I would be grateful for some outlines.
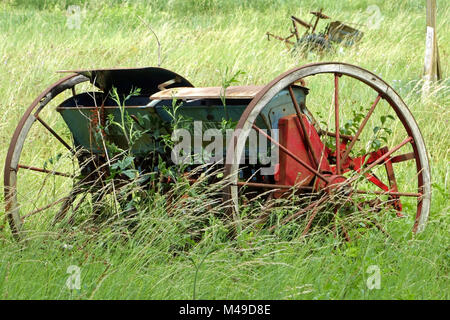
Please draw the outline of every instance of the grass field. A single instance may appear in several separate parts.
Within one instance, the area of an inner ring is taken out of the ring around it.
[[[417,0],[405,1],[258,0],[248,1],[229,0],[107,1],[8,0],[0,2],[0,161],[3,165],[11,136],[26,107],[46,87],[62,76],[54,71],[93,68],[157,66],[158,57],[155,37],[138,17],[148,22],[159,37],[162,47],[161,66],[181,74],[197,86],[221,86],[225,70],[246,72],[239,77],[240,84],[265,84],[286,70],[314,61],[341,61],[361,66],[379,75],[396,89],[408,105],[420,127],[430,158],[433,193],[429,222],[424,232],[413,236],[406,227],[390,239],[375,230],[369,230],[350,242],[338,240],[329,233],[289,241],[276,236],[246,234],[231,242],[219,234],[220,225],[212,221],[209,235],[187,250],[175,250],[185,239],[181,221],[167,216],[161,198],[156,195],[144,202],[144,212],[151,216],[136,234],[124,241],[110,228],[98,233],[75,231],[68,235],[51,236],[38,233],[20,243],[12,239],[8,226],[0,231],[0,299],[410,299],[448,299],[450,295],[450,251],[449,232],[450,164],[449,103],[450,5],[447,1],[438,0],[437,20],[438,44],[444,79],[432,88],[430,96],[422,99],[419,88],[423,69],[425,37],[425,1]],[[322,56],[293,57],[279,41],[267,41],[264,33],[288,34],[290,15],[307,18],[308,12],[323,8],[325,14],[342,21],[366,23],[374,17],[365,9],[374,4],[378,6],[383,19],[378,29],[362,27],[365,34],[358,46]],[[71,264],[81,269],[81,289],[69,290],[66,285]],[[368,269],[372,264],[379,268],[381,277],[380,288],[369,290],[366,284],[372,273]],[[71,28],[68,5],[79,5],[79,28]],[[37,147],[44,150],[53,146],[37,133],[30,138],[39,142]],[[3,191],[0,195],[0,220],[4,217]],[[59,114],[49,120],[57,124]]]

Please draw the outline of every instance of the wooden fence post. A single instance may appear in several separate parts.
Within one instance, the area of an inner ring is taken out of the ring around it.
[[[437,44],[436,27],[436,0],[427,0],[426,9],[426,46],[425,50],[424,71],[424,76],[423,95],[428,96],[430,88],[431,83],[441,79],[442,78],[441,71],[438,48]]]

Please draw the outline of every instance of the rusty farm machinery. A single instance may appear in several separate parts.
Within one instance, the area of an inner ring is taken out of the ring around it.
[[[306,65],[287,71],[265,85],[218,87],[194,87],[192,83],[177,73],[158,67],[122,69],[102,69],[67,71],[67,75],[43,91],[25,111],[12,136],[4,167],[4,190],[6,218],[13,234],[19,236],[28,230],[36,230],[75,217],[83,201],[99,202],[105,194],[96,192],[107,179],[130,179],[160,170],[162,164],[149,161],[156,152],[163,163],[173,164],[172,150],[161,147],[160,132],[170,134],[173,129],[171,111],[177,101],[177,112],[188,122],[201,122],[208,128],[220,127],[224,120],[232,124],[232,133],[221,160],[214,164],[223,172],[222,179],[229,179],[223,190],[224,200],[230,203],[230,211],[224,212],[222,219],[242,221],[241,198],[248,194],[259,195],[262,200],[279,199],[295,196],[290,213],[273,220],[270,216],[271,208],[266,208],[258,221],[268,230],[302,221],[305,225],[301,233],[306,234],[325,211],[334,215],[359,214],[362,222],[367,217],[377,217],[387,214],[408,224],[408,230],[419,231],[425,227],[430,209],[431,188],[429,162],[423,139],[417,124],[405,103],[392,87],[375,74],[356,66],[344,63],[325,62]],[[121,150],[129,149],[127,161],[134,167],[133,175],[123,170],[119,175],[111,176],[112,168],[128,165],[119,157],[113,158],[107,149],[112,146]],[[264,140],[270,160],[265,162],[250,149]],[[142,129],[132,146],[129,145],[131,126]],[[196,164],[184,167],[190,171]],[[338,230],[346,235],[346,228]]]
[[[363,37],[363,32],[339,21],[333,21],[327,24],[324,30],[320,31],[317,31],[318,25],[320,20],[328,20],[332,18],[322,13],[322,8],[318,11],[310,12],[313,16],[310,22],[307,22],[295,16],[291,15],[292,29],[287,37],[279,36],[269,32],[266,33],[268,41],[273,38],[284,42],[288,49],[295,50],[300,49],[301,52],[307,52],[312,51],[322,53],[333,48],[332,47],[333,43],[345,46],[351,46],[358,42]],[[305,32],[301,34],[299,26],[305,28]]]

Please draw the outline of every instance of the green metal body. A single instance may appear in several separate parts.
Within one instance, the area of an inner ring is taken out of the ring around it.
[[[63,118],[71,132],[76,146],[94,153],[104,153],[104,146],[101,138],[125,150],[130,145],[123,128],[139,131],[140,136],[131,146],[132,153],[143,155],[159,147],[158,137],[164,134],[171,134],[172,126],[174,122],[174,102],[170,100],[152,100],[144,96],[134,96],[119,104],[110,98],[105,98],[103,94],[90,92],[77,95],[63,102],[57,109]],[[180,106],[175,108],[175,118],[180,120],[188,129],[192,129],[191,124],[195,121],[201,121],[203,128],[221,128],[224,119],[233,123],[237,123],[251,99],[231,99],[225,101],[225,107],[220,99],[200,99],[192,101],[176,101]],[[292,101],[287,90],[281,90],[264,109],[255,124],[262,129],[278,129],[278,120],[282,117],[295,113]],[[299,104],[304,104],[307,91],[304,87],[294,87],[294,93]]]
[[[192,131],[194,122],[201,121],[203,129],[216,128],[231,128],[238,122],[254,95],[243,94],[225,98],[225,105],[217,92],[207,98],[198,97],[192,100],[175,100],[157,95],[166,89],[189,88],[194,87],[188,80],[168,69],[149,67],[147,68],[79,70],[74,72],[88,77],[92,84],[101,91],[87,92],[75,95],[61,103],[56,109],[61,115],[73,136],[75,147],[83,149],[95,154],[105,154],[105,148],[117,147],[123,150],[131,149],[132,154],[143,156],[160,148],[161,138],[171,136],[175,120],[178,126]],[[295,113],[288,90],[282,90],[270,102],[261,113],[255,123],[262,129],[277,129],[279,118]],[[293,86],[294,93],[299,104],[304,105],[308,89],[300,86]],[[243,93],[249,88],[235,87],[235,91]]]

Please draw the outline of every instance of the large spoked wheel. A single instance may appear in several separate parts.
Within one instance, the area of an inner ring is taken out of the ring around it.
[[[272,230],[288,223],[303,221],[301,234],[306,235],[328,211],[329,221],[342,221],[346,215],[363,216],[368,219],[357,220],[359,225],[369,221],[383,231],[382,226],[376,221],[387,215],[400,222],[408,224],[408,228],[414,232],[422,231],[426,225],[430,208],[431,190],[429,162],[422,135],[409,109],[397,93],[378,76],[357,66],[343,63],[315,63],[296,68],[281,75],[261,90],[248,106],[239,121],[233,136],[234,142],[227,152],[225,174],[231,180],[225,197],[232,202],[233,216],[237,226],[246,227],[241,209],[243,194],[249,190],[269,194],[271,198],[278,197],[287,189],[301,196],[294,209],[277,220],[270,220],[268,227]],[[251,130],[256,131],[278,149],[280,159],[289,159],[291,166],[284,168],[279,164],[279,170],[292,177],[298,172],[306,173],[306,178],[282,185],[276,175],[258,181],[242,178],[245,166],[238,159],[244,158]],[[277,135],[265,134],[258,126],[258,119],[268,114],[267,107],[273,99],[278,99],[283,92],[291,97],[287,105],[297,124],[289,134],[301,140],[307,155],[292,147],[296,143],[284,144]],[[307,80],[309,91],[305,105],[298,101],[293,91],[299,80]],[[348,236],[346,226],[337,227],[342,235]]]
[[[73,146],[70,133],[61,118],[50,105],[54,100],[69,95],[75,95],[75,87],[88,80],[84,75],[72,74],[56,82],[39,95],[26,111],[19,123],[13,135],[7,154],[4,171],[5,213],[13,234],[17,237],[25,230],[45,230],[44,226],[65,214],[68,208],[72,205],[79,195],[81,189],[77,187],[81,166],[78,161],[82,158],[77,150]]]

